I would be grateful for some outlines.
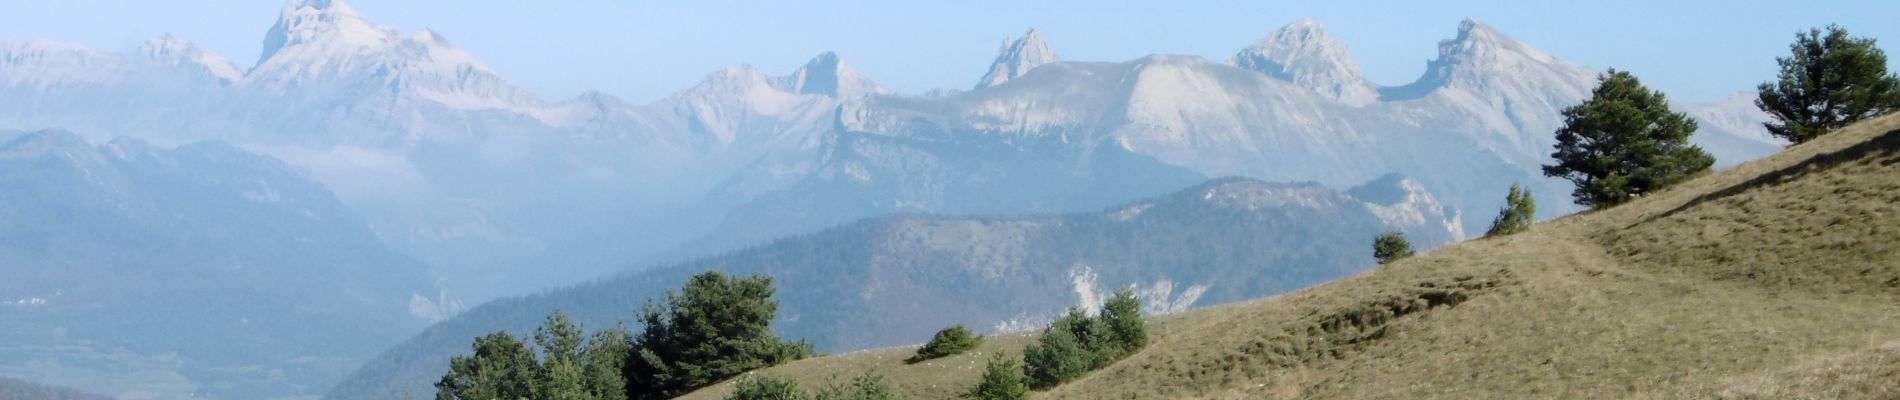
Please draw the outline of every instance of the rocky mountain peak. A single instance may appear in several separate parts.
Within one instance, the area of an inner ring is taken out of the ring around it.
[[[374,24],[360,16],[355,9],[342,0],[304,0],[289,2],[283,9],[278,20],[266,34],[258,63],[260,67],[286,48],[313,42],[333,43],[353,47],[368,47],[387,43],[397,39],[394,31]]]
[[[828,51],[817,55],[791,75],[774,79],[774,86],[788,92],[803,94],[818,94],[843,99],[853,99],[872,94],[884,94],[890,92],[886,88],[862,75],[841,60],[836,53]]]
[[[1005,39],[997,57],[988,72],[981,78],[975,88],[979,89],[998,85],[1020,76],[1041,65],[1058,62],[1059,58],[1036,29],[1031,28],[1019,39]]]
[[[1364,105],[1376,101],[1378,97],[1376,89],[1364,79],[1360,67],[1345,45],[1328,35],[1320,24],[1310,19],[1303,19],[1278,29],[1236,54],[1230,62],[1237,66],[1259,72],[1306,87],[1328,98],[1354,105]]]

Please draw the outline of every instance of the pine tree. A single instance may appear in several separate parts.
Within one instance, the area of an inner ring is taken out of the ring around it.
[[[1114,352],[1108,359],[1119,359],[1140,350],[1147,344],[1148,338],[1144,320],[1141,315],[1141,304],[1131,288],[1125,287],[1116,291],[1111,299],[1105,303],[1099,315],[1105,326],[1109,344],[1113,347]]]
[[[1796,34],[1796,42],[1790,45],[1790,56],[1776,59],[1780,68],[1778,82],[1759,84],[1756,106],[1773,117],[1773,121],[1764,123],[1770,133],[1798,144],[1853,123],[1900,109],[1900,77],[1888,72],[1887,58],[1872,38],[1849,36],[1846,30],[1837,25],[1828,25],[1825,32],[1817,28]]]
[[[1006,357],[1001,353],[995,353],[986,365],[985,371],[980,380],[966,396],[975,400],[1022,400],[1028,398],[1029,389],[1024,383],[1023,373],[1013,358]]]
[[[1092,322],[1077,308],[1071,308],[1068,314],[1054,322],[1046,328],[1038,341],[1027,346],[1024,351],[1025,366],[1024,371],[1025,381],[1031,388],[1046,389],[1080,376],[1095,366],[1095,356],[1084,344],[1085,338],[1077,336],[1077,331],[1087,332],[1086,326]]]
[[[627,385],[622,373],[624,365],[631,353],[631,335],[625,326],[617,326],[613,328],[597,332],[591,337],[581,358],[584,368],[586,386],[595,400],[625,400]]]
[[[594,400],[595,396],[588,390],[585,367],[582,363],[581,347],[584,340],[582,329],[557,309],[547,317],[542,327],[536,329],[532,338],[542,354],[542,367],[533,387],[538,399],[565,400]]]
[[[505,332],[496,332],[476,338],[473,345],[474,351],[472,356],[454,356],[450,361],[450,369],[435,385],[437,391],[436,400],[526,399],[535,397],[534,388],[539,372],[532,351],[519,340]]]
[[[1530,192],[1514,183],[1509,190],[1506,204],[1501,210],[1486,234],[1487,237],[1509,235],[1526,231],[1534,221],[1536,206]]]
[[[1645,88],[1631,73],[1612,69],[1600,78],[1591,98],[1581,104],[1563,109],[1564,125],[1557,132],[1556,150],[1552,155],[1557,164],[1543,166],[1545,176],[1566,178],[1576,186],[1572,196],[1578,204],[1598,208],[1612,206],[1663,188],[1706,170],[1713,164],[1713,158],[1699,148],[1688,143],[1688,138],[1697,128],[1697,123],[1685,114],[1670,111],[1665,95]]]
[[[813,347],[808,343],[787,341],[772,334],[770,324],[777,311],[771,277],[763,275],[740,277],[728,276],[715,270],[694,275],[678,294],[669,293],[663,305],[649,302],[642,315],[646,328],[635,340],[633,352],[627,360],[624,371],[630,398],[639,399],[670,398],[742,373],[810,356]]]
[[[1414,253],[1409,242],[1401,231],[1389,230],[1375,237],[1373,245],[1373,254],[1379,264],[1386,264],[1411,255]]]
[[[597,398],[593,392],[588,389],[584,367],[577,359],[569,358],[550,358],[543,364],[540,375],[534,382],[534,391],[538,394],[535,399],[564,400],[593,400]]]
[[[559,310],[554,310],[544,321],[543,325],[535,330],[533,336],[534,342],[542,351],[543,356],[549,358],[572,359],[578,358],[581,348],[585,339],[580,326],[572,321],[566,314]]]

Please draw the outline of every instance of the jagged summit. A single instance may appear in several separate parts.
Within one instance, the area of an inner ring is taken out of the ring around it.
[[[682,141],[695,141],[710,148],[724,148],[735,143],[745,145],[811,134],[813,127],[826,126],[816,122],[835,109],[837,100],[830,93],[840,93],[846,96],[858,96],[883,89],[857,75],[831,55],[820,55],[804,68],[789,76],[771,76],[749,64],[740,64],[715,71],[693,87],[677,92],[653,106],[666,109],[679,125],[689,127],[690,132],[680,132],[693,137]],[[801,121],[794,125],[797,129],[770,128],[783,121]]]
[[[827,51],[816,56],[789,76],[774,79],[774,86],[788,92],[803,94],[818,94],[843,99],[853,99],[872,94],[882,94],[889,93],[888,89],[862,75],[841,60],[837,54]]]
[[[1440,63],[1479,68],[1498,68],[1526,62],[1543,63],[1557,62],[1557,58],[1509,37],[1482,23],[1471,19],[1464,19],[1459,25],[1457,38],[1440,42]]]
[[[412,35],[405,36],[392,29],[377,25],[361,16],[343,0],[305,0],[288,4],[277,22],[265,36],[263,52],[257,65],[252,68],[252,74],[265,81],[321,77],[332,74],[386,70],[427,71],[445,75],[445,80],[461,73],[464,68],[488,75],[494,74],[487,67],[439,33],[425,27]]]
[[[409,35],[376,24],[364,18],[342,0],[305,0],[286,4],[278,21],[266,35],[261,59],[244,77],[242,84],[265,95],[280,96],[296,91],[324,93],[355,92],[419,99],[460,110],[497,110],[529,116],[546,122],[552,118],[545,101],[536,95],[509,83],[469,53],[455,45],[441,34],[426,28]]]
[[[1474,90],[1495,90],[1494,84],[1510,81],[1523,82],[1578,81],[1588,82],[1595,72],[1583,67],[1566,62],[1507,36],[1487,25],[1468,18],[1460,22],[1456,37],[1438,42],[1438,57],[1429,61],[1424,75],[1412,84],[1387,89],[1382,94],[1389,99],[1405,99],[1421,97],[1441,87],[1456,86]]]
[[[375,25],[361,17],[355,9],[342,0],[293,0],[284,7],[278,20],[266,35],[260,57],[254,69],[261,67],[285,48],[309,43],[320,42],[358,47],[369,47],[387,43],[397,38],[395,31]]]
[[[1347,46],[1328,35],[1320,24],[1310,19],[1303,19],[1278,29],[1236,54],[1230,62],[1242,68],[1256,71],[1306,87],[1326,97],[1353,105],[1365,105],[1376,101],[1378,97],[1376,88],[1365,80],[1358,64],[1349,52]]]
[[[975,87],[979,89],[998,85],[1020,76],[1041,65],[1058,62],[1059,58],[1038,32],[1032,27],[1019,39],[1005,39],[997,57],[989,70]]]

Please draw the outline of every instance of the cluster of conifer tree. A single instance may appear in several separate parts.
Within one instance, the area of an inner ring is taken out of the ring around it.
[[[1073,308],[1046,328],[1036,342],[1029,344],[1023,351],[1021,368],[1014,359],[998,353],[989,360],[979,381],[964,397],[979,400],[1019,400],[1027,398],[1030,389],[1048,389],[1120,360],[1142,349],[1148,342],[1147,329],[1140,313],[1141,303],[1130,288],[1124,288],[1117,291],[1101,308],[1096,316],[1090,317],[1080,308]]]
[[[1140,314],[1140,303],[1130,288],[1121,288],[1104,304],[1095,317],[1087,316],[1081,308],[1071,308],[1067,314],[1047,327],[1038,341],[1027,346],[1024,351],[1025,381],[1030,387],[1039,389],[1052,387],[1119,360],[1145,347],[1148,340],[1145,323]]]
[[[449,371],[436,383],[438,400],[537,399],[610,400],[665,399],[750,371],[810,356],[813,347],[804,341],[789,341],[773,336],[769,326],[777,311],[771,277],[760,275],[738,277],[710,271],[693,276],[678,293],[669,292],[664,302],[649,302],[642,315],[643,329],[637,336],[621,326],[587,335],[558,310],[533,334],[533,349],[507,332],[490,333],[475,340],[472,355],[452,357]]]

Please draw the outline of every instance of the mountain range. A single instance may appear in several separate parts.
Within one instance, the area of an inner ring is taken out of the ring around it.
[[[160,37],[125,55],[42,41],[0,44],[0,128],[61,127],[85,134],[127,135],[164,143],[219,139],[284,159],[329,185],[390,243],[452,273],[446,283],[479,300],[595,277],[628,267],[632,260],[700,256],[887,212],[1016,213],[1081,211],[1183,187],[1208,177],[1238,175],[1273,181],[1315,181],[1339,188],[1402,170],[1462,212],[1488,213],[1510,181],[1527,184],[1542,198],[1564,198],[1562,183],[1537,171],[1549,151],[1558,110],[1582,100],[1598,71],[1561,60],[1474,21],[1463,22],[1416,82],[1388,88],[1366,80],[1348,48],[1308,19],[1274,30],[1223,62],[1193,56],[1157,55],[1124,62],[1064,62],[1036,30],[1006,43],[973,90],[896,95],[827,52],[787,75],[772,76],[744,64],[715,72],[693,87],[648,104],[634,104],[597,91],[554,102],[511,84],[439,32],[425,29],[408,35],[377,25],[340,0],[302,0],[288,3],[264,39],[260,58],[246,70],[178,38]],[[1727,165],[1764,154],[1779,146],[1754,124],[1765,117],[1743,101],[1681,107],[1706,121],[1695,139]],[[1007,194],[1008,204],[970,204],[950,199],[964,183],[1001,180],[1020,188],[1055,184],[1077,194],[971,193],[970,198]],[[1154,188],[1098,188],[1124,174],[1176,177]],[[822,204],[845,198],[868,205],[841,212]],[[532,279],[512,279],[529,264],[542,264]],[[1015,176],[1017,166],[1035,169],[1040,177]]]
[[[1078,200],[1126,198],[1160,191],[1126,184],[1160,182],[1177,187],[1192,176],[1245,176],[1274,181],[1316,181],[1339,188],[1403,170],[1460,212],[1484,212],[1500,205],[1497,193],[1514,182],[1526,184],[1541,198],[1568,198],[1568,183],[1541,176],[1562,108],[1580,102],[1594,83],[1596,71],[1559,60],[1471,20],[1460,24],[1457,37],[1440,43],[1440,55],[1416,83],[1385,88],[1366,81],[1347,49],[1310,20],[1276,30],[1223,63],[1192,56],[1156,55],[1125,62],[1061,62],[1034,30],[1006,46],[976,90],[933,96],[871,96],[840,106],[837,131],[828,137],[809,173],[794,189],[742,203],[709,238],[731,241],[728,248],[851,219],[892,212],[976,213],[1077,210],[1101,205]],[[1710,121],[1694,139],[1728,165],[1765,154],[1780,146],[1758,127],[1765,116],[1744,99],[1683,108]],[[1462,219],[1466,231],[1481,230],[1486,218]],[[1122,192],[1092,188],[1090,180],[1107,180]],[[1565,204],[1546,208],[1545,216],[1575,210]],[[983,168],[1012,161],[1017,167]],[[802,218],[810,223],[782,225]]]

